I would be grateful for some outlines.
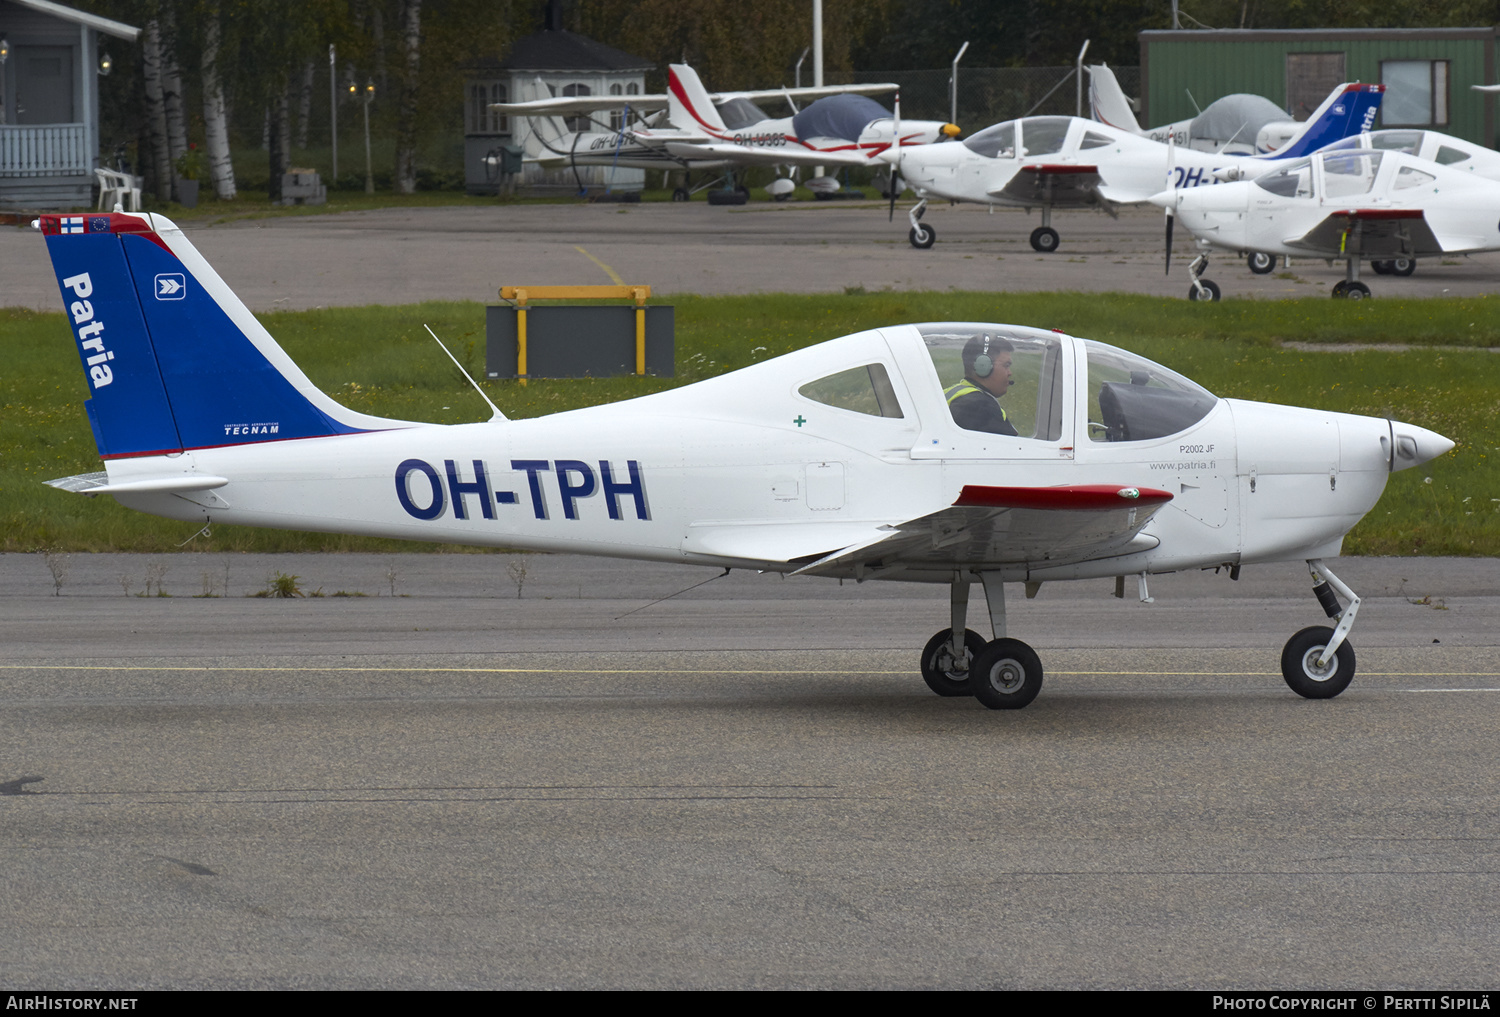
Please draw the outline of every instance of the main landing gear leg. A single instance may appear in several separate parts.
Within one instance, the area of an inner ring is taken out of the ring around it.
[[[1371,291],[1366,285],[1359,281],[1359,276],[1361,264],[1360,259],[1356,257],[1346,258],[1346,280],[1336,283],[1330,294],[1335,298],[1354,300],[1370,299]]]
[[[984,646],[971,665],[973,694],[982,704],[991,709],[1020,709],[1029,704],[1040,691],[1043,678],[1042,666],[1036,652],[1024,642],[1006,637],[1006,619],[1003,583],[998,572],[981,573],[995,639]]]
[[[921,659],[921,674],[930,688],[941,697],[972,696],[971,662],[984,648],[985,642],[979,634],[966,628],[970,587],[968,577],[956,572],[950,588],[950,627],[937,632],[924,648]]]
[[[1325,699],[1336,697],[1348,686],[1355,674],[1356,664],[1353,646],[1347,640],[1362,600],[1319,560],[1307,561],[1314,584],[1314,593],[1329,617],[1339,619],[1336,629],[1321,626],[1309,627],[1295,634],[1284,647],[1282,658],[1283,677],[1291,689],[1306,698]],[[1339,595],[1348,602],[1347,607],[1340,608]]]

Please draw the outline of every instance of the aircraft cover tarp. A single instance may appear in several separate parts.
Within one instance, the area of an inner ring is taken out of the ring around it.
[[[875,120],[891,118],[891,114],[878,103],[862,95],[843,94],[823,98],[811,103],[793,118],[793,132],[798,139],[805,139],[823,137],[857,141],[866,126]]]
[[[1223,143],[1231,140],[1254,144],[1259,132],[1267,123],[1293,120],[1291,116],[1264,97],[1247,94],[1231,94],[1215,101],[1190,123],[1191,138],[1209,140]]]

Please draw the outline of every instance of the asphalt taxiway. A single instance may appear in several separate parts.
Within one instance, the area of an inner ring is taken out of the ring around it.
[[[1110,582],[1045,585],[1036,600],[1010,599],[1010,633],[1037,646],[1048,675],[1040,698],[1014,714],[931,695],[914,672],[916,650],[947,616],[943,589],[734,574],[664,600],[715,571],[543,555],[78,555],[67,561],[60,591],[41,555],[0,555],[0,888],[0,983],[24,988],[277,987],[914,987],[1490,988],[1500,961],[1500,830],[1493,734],[1500,726],[1500,574],[1488,560],[1347,559],[1334,567],[1366,599],[1354,634],[1361,674],[1338,700],[1302,701],[1277,674],[1278,649],[1292,630],[1323,621],[1300,566],[1248,567],[1239,583],[1211,572],[1153,578],[1151,605],[1112,598]],[[255,599],[278,572],[318,598]],[[138,597],[148,576],[172,597]]]
[[[938,242],[928,251],[911,248],[903,211],[890,223],[885,205],[868,202],[755,202],[743,207],[695,203],[507,205],[393,209],[230,222],[183,224],[193,242],[252,311],[445,300],[496,302],[502,285],[647,283],[655,294],[843,293],[847,289],[912,290],[1128,292],[1185,299],[1193,244],[1178,234],[1171,275],[1164,273],[1164,218],[1157,208],[1125,208],[1115,220],[1099,212],[1060,212],[1053,218],[1063,245],[1047,256],[1032,251],[1027,238],[1040,219],[1021,210],[934,204],[922,220],[937,230]],[[1500,272],[1500,253],[1423,259],[1411,278],[1363,274],[1376,297],[1473,296],[1493,292]],[[1251,273],[1240,258],[1215,253],[1205,277],[1217,281],[1227,297],[1325,297],[1345,269],[1309,257],[1263,277]],[[0,227],[0,305],[57,310],[59,293],[37,233]]]

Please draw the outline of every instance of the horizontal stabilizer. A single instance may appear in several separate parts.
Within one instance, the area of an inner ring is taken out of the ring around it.
[[[154,492],[171,493],[210,490],[222,487],[229,483],[229,478],[192,473],[155,477],[141,477],[111,483],[107,473],[102,471],[44,481],[48,485],[66,491],[87,495]]]

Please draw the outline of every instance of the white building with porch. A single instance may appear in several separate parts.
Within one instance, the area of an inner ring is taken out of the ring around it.
[[[89,206],[99,160],[100,127],[98,77],[109,69],[102,65],[107,37],[134,43],[141,29],[45,0],[0,0],[0,208],[50,209]]]

